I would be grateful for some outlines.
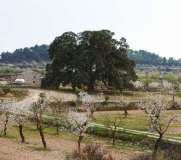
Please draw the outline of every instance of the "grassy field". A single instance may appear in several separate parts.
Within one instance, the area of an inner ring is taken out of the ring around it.
[[[123,111],[118,111],[100,112],[96,112],[95,115],[95,120],[92,121],[95,123],[100,124],[104,124],[105,116],[105,115],[109,114],[112,119],[113,122],[115,116],[116,117],[121,117],[121,119],[122,123],[121,123],[120,127],[127,129],[129,129],[141,131],[149,131],[149,126],[148,115],[142,110],[128,110],[128,114],[127,117],[124,117],[124,115]],[[181,121],[177,121],[172,124],[169,129],[167,133],[166,131],[166,135],[175,136],[177,136],[181,138]],[[177,113],[181,113],[180,111],[176,110],[167,110],[166,113],[166,118]]]

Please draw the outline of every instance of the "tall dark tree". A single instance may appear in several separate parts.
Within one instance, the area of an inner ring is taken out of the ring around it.
[[[127,56],[127,52],[128,46],[124,38],[118,41],[113,38],[114,33],[105,29],[100,31],[85,31],[78,34],[71,32],[66,32],[60,36],[55,38],[56,39],[52,42],[48,51],[52,63],[47,65],[46,70],[47,72],[42,84],[43,89],[50,86],[58,88],[61,82],[63,86],[71,84],[73,88],[85,86],[90,90],[94,90],[94,88],[96,81],[101,81],[108,86],[113,86],[117,89],[121,90],[127,85],[130,80],[134,80],[137,78],[134,69],[135,65],[134,61],[130,60]]]

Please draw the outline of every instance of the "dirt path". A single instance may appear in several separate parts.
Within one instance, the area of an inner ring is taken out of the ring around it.
[[[46,93],[51,91],[44,90],[32,89],[28,89],[28,96],[25,96],[27,97],[23,100],[19,102],[18,101],[18,106],[21,108],[25,107],[25,111],[27,112],[31,112],[29,110],[29,108],[32,103],[37,101],[40,93]],[[76,100],[76,95],[71,93],[59,93],[64,97],[63,101],[69,101]]]

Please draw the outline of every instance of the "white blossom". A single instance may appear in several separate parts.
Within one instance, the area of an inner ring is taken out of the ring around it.
[[[6,135],[7,127],[8,124],[12,117],[12,113],[16,112],[17,108],[15,107],[16,105],[17,100],[13,98],[9,98],[11,99],[7,99],[1,100],[0,105],[0,112],[2,113],[0,119],[0,128],[2,131],[1,136],[5,136]]]
[[[65,129],[70,133],[78,137],[78,151],[80,154],[80,145],[81,141],[85,135],[85,133],[91,125],[90,126],[90,122],[91,118],[84,113],[79,113],[75,110],[69,110],[68,114],[67,115],[64,120],[63,127]]]
[[[86,92],[80,92],[78,98],[79,96],[79,100],[83,103],[83,107],[85,107],[86,111],[91,114],[88,114],[92,117],[90,118],[94,118],[93,115],[94,111],[99,107],[101,106],[101,102],[103,98],[103,94],[102,92],[98,94],[96,94],[98,95],[94,97],[93,95],[90,95]]]
[[[157,89],[159,87],[159,83],[157,82],[152,82],[148,84],[148,87],[151,89]]]
[[[165,113],[169,106],[168,103],[167,98],[168,100],[167,96],[158,94],[159,95],[148,94],[145,98],[143,102],[143,100],[137,105],[141,108],[140,109],[146,110],[145,111],[148,115],[148,119],[150,123],[150,131],[154,131],[154,130],[159,128],[156,128],[161,126],[161,127],[166,129],[168,124],[167,117]],[[177,116],[173,115],[174,116],[171,116],[173,120],[175,120]]]
[[[140,89],[144,87],[144,84],[140,81],[134,81],[136,82],[131,81],[131,82],[135,88]]]
[[[165,81],[162,82],[162,87],[164,91],[166,91],[170,89],[171,89],[172,83]]]
[[[61,113],[62,111],[62,107],[61,103],[62,105],[62,100],[65,99],[65,96],[64,96],[58,92],[52,91],[51,92],[47,92],[46,95],[46,102],[49,104],[53,114],[54,115],[57,113]]]
[[[79,137],[80,136],[84,136],[84,135],[86,131],[90,126],[90,120],[91,120],[86,114],[82,113],[78,113],[77,111],[73,110],[69,110],[69,111],[66,118],[64,122],[64,129],[65,127],[68,131],[70,133],[74,135]]]

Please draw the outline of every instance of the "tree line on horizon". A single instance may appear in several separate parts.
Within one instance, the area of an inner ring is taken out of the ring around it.
[[[17,49],[13,52],[2,52],[1,55],[1,62],[13,63],[25,61],[29,62],[32,61],[40,62],[41,61],[50,61],[50,58],[48,53],[49,45],[44,44],[42,45],[36,45],[29,48],[28,47]],[[173,57],[169,57],[168,59],[165,57],[161,57],[158,55],[154,53],[151,53],[145,50],[141,50],[135,51],[137,50],[128,49],[127,54],[128,58],[129,58],[134,61],[135,61],[136,64],[141,64],[154,65],[159,66],[157,65],[169,66],[173,66],[171,65],[177,66],[181,66],[181,58],[177,60],[176,61]]]
[[[135,61],[136,64],[143,64],[159,66],[157,65],[169,66],[173,66],[171,65],[177,66],[181,66],[181,57],[179,60],[175,60],[173,57],[169,57],[168,59],[165,57],[161,57],[158,55],[154,53],[151,53],[145,50],[141,50],[137,51],[135,50],[129,49],[127,52],[128,57],[132,60]]]
[[[12,53],[10,52],[2,52],[1,55],[1,62],[12,63],[20,62],[25,61],[29,62],[34,61],[38,62],[43,61],[50,61],[49,54],[48,56],[48,51],[47,51],[49,47],[49,45],[42,44],[44,45],[36,45],[33,47],[28,48],[28,47],[17,49],[13,52]]]

